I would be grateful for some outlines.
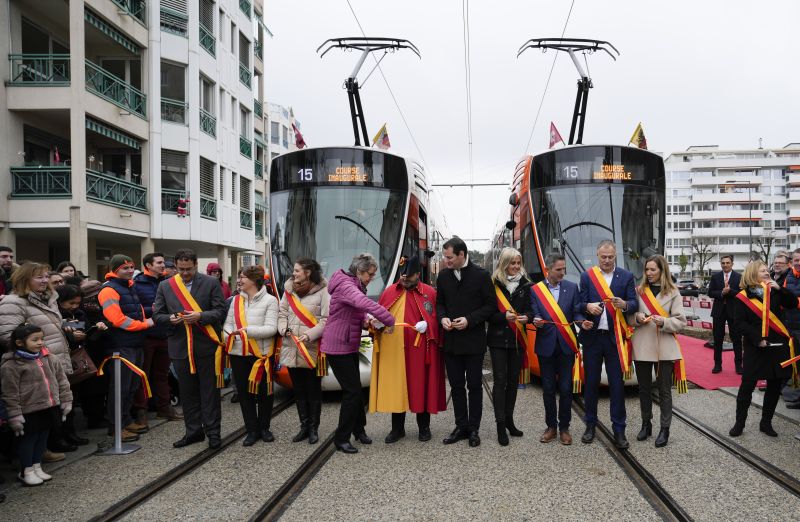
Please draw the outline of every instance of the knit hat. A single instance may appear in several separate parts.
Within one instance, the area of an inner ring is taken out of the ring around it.
[[[121,254],[117,254],[111,257],[109,262],[109,266],[110,272],[116,273],[118,269],[127,264],[133,265],[133,261],[131,257]]]

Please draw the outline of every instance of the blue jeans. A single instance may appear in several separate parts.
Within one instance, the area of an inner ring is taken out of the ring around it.
[[[542,382],[546,424],[548,428],[557,428],[561,431],[568,431],[571,419],[572,395],[572,371],[575,358],[574,354],[564,354],[558,345],[551,357],[538,356]],[[556,392],[557,388],[559,396],[558,409],[556,405]]]
[[[602,370],[604,361],[608,381],[610,396],[610,414],[613,430],[617,432],[624,432],[626,424],[626,416],[623,375],[620,363],[613,331],[598,331],[592,340],[591,344],[584,345],[583,352],[585,375],[585,391],[584,395],[585,407],[585,420],[587,427],[597,425],[597,412],[598,396]]]

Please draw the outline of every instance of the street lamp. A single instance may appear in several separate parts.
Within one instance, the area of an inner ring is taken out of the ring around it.
[[[753,249],[752,226],[752,205],[751,190],[752,184],[750,181],[736,180],[727,180],[725,185],[746,185],[748,197],[748,204],[749,218],[748,222],[749,234],[749,256],[752,260]]]

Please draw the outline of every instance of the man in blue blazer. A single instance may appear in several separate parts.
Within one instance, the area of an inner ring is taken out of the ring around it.
[[[583,356],[585,372],[585,414],[586,430],[581,440],[585,443],[593,443],[597,419],[597,404],[602,368],[604,360],[610,393],[610,413],[616,446],[625,450],[629,445],[625,436],[626,416],[624,392],[624,380],[614,330],[615,308],[627,313],[634,313],[639,309],[633,273],[616,266],[617,251],[615,243],[610,240],[603,240],[598,244],[597,253],[600,274],[610,288],[613,295],[610,302],[603,302],[603,298],[590,278],[589,272],[581,273],[580,286],[581,308],[591,320],[593,324],[592,328],[581,332],[580,339],[583,349]]]
[[[593,325],[590,321],[586,321],[581,309],[581,303],[577,284],[563,279],[566,272],[565,257],[558,253],[551,253],[546,258],[547,275],[545,280],[535,286],[531,293],[533,323],[537,330],[535,348],[542,380],[545,417],[547,427],[540,440],[543,444],[555,440],[558,428],[560,442],[566,446],[572,443],[569,427],[571,419],[572,395],[572,371],[575,359],[575,353],[564,333],[548,321],[561,322],[554,312],[553,303],[560,309],[566,322],[578,321],[586,324],[587,329]],[[556,382],[558,378],[559,404],[556,408]],[[552,301],[546,298],[545,292],[552,296]],[[574,333],[573,325],[565,326]]]

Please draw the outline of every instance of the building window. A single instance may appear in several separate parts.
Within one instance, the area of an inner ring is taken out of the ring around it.
[[[231,172],[231,204],[236,205],[237,202],[236,197],[237,182],[238,176],[236,172]]]
[[[218,38],[221,43],[224,42],[224,38],[226,22],[224,10],[219,9],[218,13],[219,19],[218,17],[219,25],[219,31]]]
[[[274,121],[270,123],[270,142],[276,145],[280,143],[279,131],[280,127],[279,122]]]
[[[240,31],[239,36],[239,59],[240,63],[249,69],[250,64],[249,60],[250,52],[250,44],[248,39]]]
[[[184,152],[162,149],[161,152],[161,188],[164,189],[186,192],[186,176],[188,172],[188,154]]]
[[[240,113],[240,134],[242,137],[249,138],[250,134],[251,125],[249,123],[249,112],[241,105],[239,109]]]
[[[219,199],[224,202],[225,198],[224,195],[225,193],[225,181],[226,169],[220,165],[219,174]]]
[[[214,184],[215,164],[205,158],[200,157],[200,195],[209,198],[213,199],[215,196]]]
[[[214,102],[215,86],[213,82],[205,77],[201,76],[200,81],[200,102],[201,108],[209,114],[214,115]]]
[[[251,210],[251,181],[244,177],[240,177],[240,196],[239,205],[241,209],[247,210]]]

